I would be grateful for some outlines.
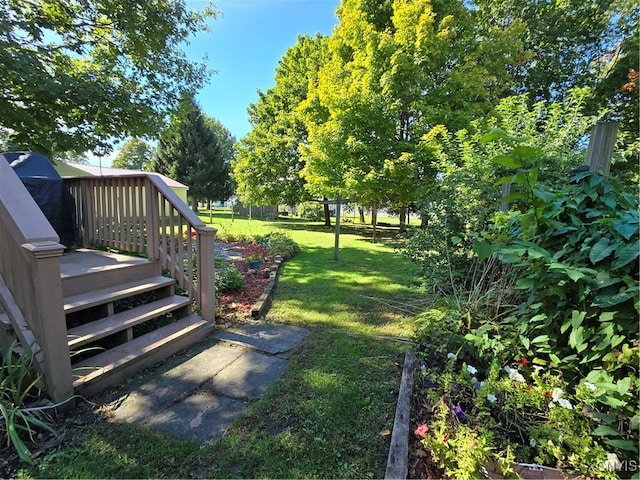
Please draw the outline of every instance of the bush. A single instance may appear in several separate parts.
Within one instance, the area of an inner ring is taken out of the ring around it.
[[[272,257],[279,255],[285,260],[294,257],[299,251],[299,247],[293,239],[283,233],[273,232],[262,236],[257,239],[257,243],[267,249],[267,256]]]
[[[499,234],[500,243],[475,241],[474,249],[481,259],[491,263],[500,258],[504,267],[511,267],[517,293],[498,311],[489,312],[486,302],[470,302],[462,284],[453,288],[454,296],[418,318],[418,341],[422,347],[422,392],[435,412],[415,432],[450,474],[460,478],[474,475],[487,460],[495,460],[507,475],[511,461],[534,462],[601,478],[616,478],[616,469],[637,467],[640,419],[637,392],[640,387],[637,370],[640,359],[640,341],[637,325],[640,296],[638,260],[640,253],[638,199],[626,193],[615,180],[596,174],[580,173],[555,192],[546,191],[537,180],[537,172],[524,164],[540,152],[533,148],[517,146],[499,158],[500,164],[518,169],[517,173],[505,179],[516,187],[511,199],[518,201],[523,210],[512,214],[506,236]],[[481,291],[493,296],[505,286],[497,282]]]
[[[322,204],[315,202],[302,202],[298,207],[298,213],[301,218],[305,220],[312,221],[320,221],[324,220],[324,210]]]
[[[240,291],[244,286],[244,277],[235,264],[224,259],[220,258],[216,258],[215,280],[217,292],[222,293],[232,291]]]

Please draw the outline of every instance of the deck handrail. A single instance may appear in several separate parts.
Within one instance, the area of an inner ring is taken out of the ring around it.
[[[55,231],[33,198],[8,162],[0,160],[0,278],[0,297],[12,327],[23,346],[35,354],[38,366],[42,371],[48,392],[55,401],[62,401],[73,394],[72,375],[67,341],[59,260],[64,250]]]
[[[142,174],[119,176],[114,175],[64,178],[76,202],[78,225],[84,247],[90,248],[108,248],[135,254],[145,255],[151,260],[158,260],[162,266],[188,295],[194,299],[203,319],[215,322],[215,279],[214,248],[216,229],[208,226],[155,174]]]

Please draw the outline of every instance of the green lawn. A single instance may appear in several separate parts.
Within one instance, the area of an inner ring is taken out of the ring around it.
[[[372,244],[370,227],[345,223],[341,236],[339,261],[333,261],[334,229],[290,218],[271,222],[236,217],[232,220],[229,213],[216,211],[212,220],[221,238],[240,235],[257,235],[276,230],[288,234],[301,246],[300,254],[284,263],[273,303],[266,320],[308,327],[312,332],[291,357],[287,371],[264,398],[251,404],[246,414],[238,420],[222,440],[205,446],[175,440],[149,429],[102,421],[85,430],[75,431],[60,448],[46,456],[37,467],[23,470],[21,476],[36,478],[99,478],[186,477],[209,478],[379,478],[383,477],[393,420],[403,354],[411,346],[407,341],[412,332],[411,315],[396,308],[411,309],[421,300],[410,287],[412,276],[410,264],[396,252],[391,242],[392,228],[382,229],[383,240]],[[207,213],[200,217],[208,221]]]

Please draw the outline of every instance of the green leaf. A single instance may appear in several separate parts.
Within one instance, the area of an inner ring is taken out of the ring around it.
[[[613,285],[622,281],[622,279],[617,277],[611,277],[609,272],[602,270],[597,273],[595,280],[597,285],[600,290],[608,286]]]
[[[626,292],[616,294],[612,295],[601,294],[603,295],[597,295],[594,299],[592,306],[607,308],[625,302],[633,297],[632,293]]]
[[[623,450],[636,452],[638,451],[637,446],[635,441],[629,440],[609,439],[611,440],[605,440],[605,443],[616,448]]]
[[[572,348],[576,348],[578,345],[582,344],[584,328],[581,326],[573,329],[570,334],[568,343]]]
[[[516,281],[516,288],[519,289],[525,289],[532,288],[535,286],[535,282],[533,279],[525,278],[521,278]]]
[[[589,256],[590,261],[595,264],[601,261],[608,256],[615,250],[616,244],[611,244],[609,238],[603,237],[592,247]]]
[[[478,256],[479,260],[482,261],[491,256],[494,250],[493,245],[487,242],[475,241],[473,243],[473,249],[474,253]]]
[[[482,144],[502,139],[508,137],[507,132],[502,129],[494,128],[487,133],[481,136],[477,143]]]
[[[533,192],[534,197],[539,198],[548,203],[554,200],[555,198],[555,194],[542,190],[536,189],[532,189],[532,194]]]
[[[544,343],[548,342],[549,338],[549,336],[547,335],[540,335],[531,340],[531,343],[535,344]]]
[[[615,257],[616,259],[613,263],[611,267],[615,269],[620,268],[637,259],[640,254],[640,241],[637,240],[635,243],[628,244],[621,248],[616,250]]]
[[[617,381],[616,385],[618,392],[620,395],[624,395],[628,392],[631,385],[631,379],[630,377],[626,377]]]
[[[530,342],[528,338],[522,335],[519,336],[521,342],[524,347],[524,348],[528,350],[530,346]]]
[[[500,155],[493,158],[493,161],[498,164],[509,168],[522,168],[522,163],[520,159],[509,155]]]
[[[592,434],[596,436],[618,436],[622,435],[618,431],[607,425],[601,425],[591,432],[593,433]]]
[[[638,223],[634,222],[618,220],[613,221],[613,226],[616,231],[628,241],[638,230]]]
[[[527,198],[526,194],[519,192],[515,192],[498,199],[498,203],[509,202],[516,200],[522,200]]]
[[[534,147],[520,145],[513,149],[513,153],[517,156],[521,158],[529,158],[537,156],[541,154],[541,149]]]

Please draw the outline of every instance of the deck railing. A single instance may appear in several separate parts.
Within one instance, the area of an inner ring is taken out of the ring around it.
[[[59,237],[8,162],[1,160],[0,165],[0,300],[4,307],[12,329],[24,347],[31,349],[43,374],[49,394],[55,402],[67,399],[73,394],[72,375],[67,339],[59,261],[65,247],[59,243]]]
[[[109,248],[131,253],[145,255],[151,260],[158,260],[184,291],[195,300],[203,319],[215,322],[215,284],[214,255],[215,229],[207,226],[188,207],[157,175],[148,174],[121,176],[81,177],[64,179],[76,201],[78,225],[83,245],[87,248]]]

